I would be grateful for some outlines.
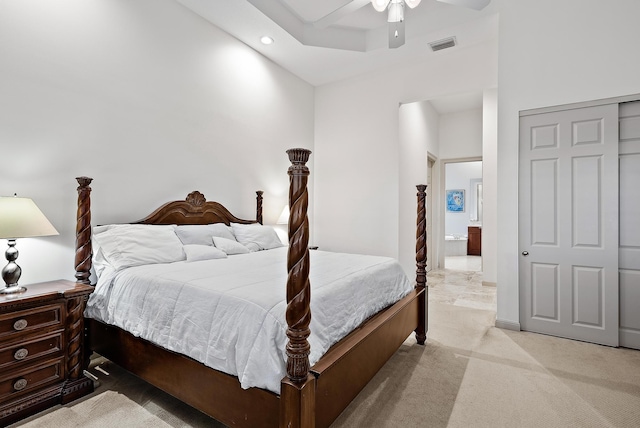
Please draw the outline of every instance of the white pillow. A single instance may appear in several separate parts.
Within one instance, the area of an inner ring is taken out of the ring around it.
[[[127,226],[123,224],[109,224],[107,225],[103,225],[95,226],[92,228],[92,232],[94,235],[99,234],[113,228],[124,226]]]
[[[184,245],[213,245],[212,238],[213,234],[209,225],[181,225],[175,227],[175,233]]]
[[[94,226],[92,229],[92,255],[93,253],[92,267],[97,277],[99,277],[102,273],[104,269],[111,266],[104,256],[100,247],[99,242],[94,238],[97,234],[105,232],[109,229],[121,225],[103,225],[101,226]]]
[[[236,240],[248,248],[253,251],[262,250],[266,250],[284,246],[273,227],[256,224],[243,224],[231,223],[231,224]]]
[[[186,261],[189,262],[197,261],[214,259],[227,258],[227,254],[223,251],[215,247],[208,245],[203,245],[189,244],[183,246],[184,251],[186,255]]]
[[[250,252],[248,248],[236,241],[220,237],[213,236],[213,240],[215,247],[223,251],[228,255],[241,254],[245,254]]]
[[[215,223],[210,225],[213,233],[212,236],[224,238],[232,240],[235,240],[235,236],[233,234],[232,228],[224,223]]]
[[[105,232],[94,234],[94,239],[98,244],[105,259],[117,270],[128,267],[148,264],[167,263],[184,260],[185,258],[181,243],[174,231],[175,226],[171,225],[119,225],[108,228]]]
[[[216,224],[198,225],[180,225],[175,227],[175,233],[184,245],[188,245],[192,244],[213,246],[212,236],[222,237],[228,239],[235,240],[230,227],[223,223],[214,223]]]
[[[92,227],[92,250],[93,256],[92,267],[96,276],[99,278],[102,274],[103,271],[107,268],[112,270],[116,270],[105,257],[100,246],[99,241],[95,237],[99,234],[111,229],[126,226],[130,226],[127,224],[109,224],[105,225],[101,225]]]

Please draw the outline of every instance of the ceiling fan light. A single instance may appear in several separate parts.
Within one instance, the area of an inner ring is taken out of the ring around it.
[[[413,9],[414,8],[420,4],[421,0],[405,0],[405,2],[409,7],[409,8]]]
[[[388,19],[387,21],[391,23],[396,22],[402,22],[404,19],[404,7],[403,3],[399,3],[393,2],[389,7],[388,15]]]
[[[375,10],[379,12],[384,12],[388,5],[390,1],[391,0],[371,0],[371,2]]]

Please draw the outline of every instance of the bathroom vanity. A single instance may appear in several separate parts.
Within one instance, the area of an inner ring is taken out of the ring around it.
[[[467,255],[474,255],[479,256],[481,255],[481,251],[482,227],[480,226],[468,226],[467,245]]]

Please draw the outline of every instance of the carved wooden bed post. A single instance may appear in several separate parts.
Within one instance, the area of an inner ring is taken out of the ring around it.
[[[257,196],[256,199],[256,220],[259,224],[263,224],[263,212],[262,214],[263,209],[262,204],[263,206],[263,191],[259,190],[260,191],[256,191]]]
[[[79,177],[75,179],[79,182],[78,193],[77,217],[76,232],[76,242],[75,265],[77,282],[90,285],[90,274],[92,253],[91,234],[91,205],[90,198],[92,178],[86,177]]]
[[[292,164],[288,171],[290,178],[289,199],[290,215],[288,229],[289,234],[287,294],[287,306],[286,313],[288,342],[286,347],[287,359],[287,376],[281,383],[280,428],[313,428],[315,424],[315,378],[309,371],[309,358],[310,346],[307,339],[310,333],[309,325],[311,320],[309,270],[309,226],[307,214],[308,204],[308,195],[307,186],[309,170],[306,164],[312,151],[304,149],[289,149],[287,153]]]
[[[427,185],[417,185],[418,192],[417,195],[417,218],[416,241],[416,263],[417,267],[416,276],[416,291],[424,290],[424,294],[419,303],[419,324],[415,331],[416,335],[416,339],[418,344],[424,345],[426,339],[427,325],[427,311],[428,309],[426,304],[428,291],[426,284],[427,280],[426,275],[427,251],[426,238],[426,210],[425,206],[426,192]]]

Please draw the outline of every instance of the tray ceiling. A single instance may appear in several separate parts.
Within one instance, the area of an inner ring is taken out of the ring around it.
[[[369,0],[236,0],[229,1],[208,0],[177,0],[177,1],[225,31],[311,84],[320,85],[413,60],[417,57],[426,58],[447,52],[431,52],[427,43],[454,35],[458,43],[457,49],[490,40],[497,40],[497,10],[492,4],[480,11],[443,3],[433,0],[424,0],[414,9],[408,9],[405,13],[406,44],[396,49],[389,49],[388,44],[388,26],[385,13],[376,13]],[[272,45],[263,46],[258,39],[266,34],[276,40]]]

